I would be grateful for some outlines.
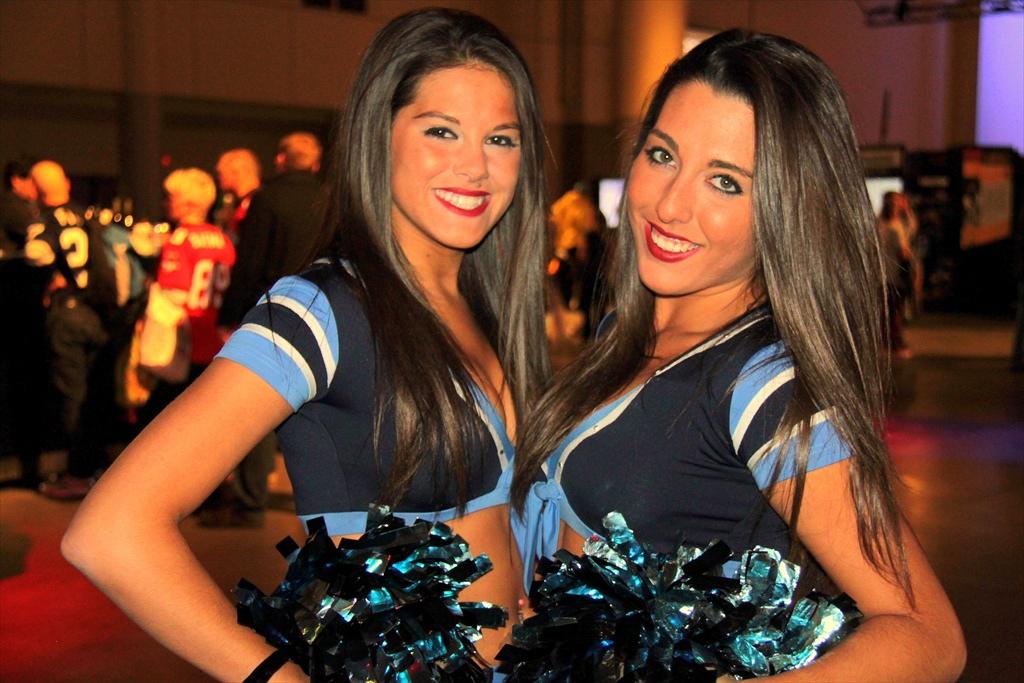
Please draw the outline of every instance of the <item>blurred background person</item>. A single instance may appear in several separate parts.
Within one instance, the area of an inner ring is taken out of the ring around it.
[[[549,301],[552,341],[578,340],[589,335],[589,311],[592,293],[594,270],[590,265],[593,258],[592,249],[599,241],[599,214],[597,208],[586,192],[586,184],[578,181],[574,186],[555,201],[550,208],[549,221],[552,233],[554,255],[548,266],[548,272],[554,292]]]
[[[4,183],[0,203],[0,257],[13,255],[24,247],[28,226],[35,221],[39,213],[36,204],[38,197],[38,191],[30,175],[32,162],[26,159],[19,159],[8,162],[5,166],[3,179]]]
[[[909,257],[903,280],[903,313],[905,321],[909,321],[922,312],[924,277],[923,263],[927,245],[927,237],[923,235],[917,215],[911,205],[910,197],[906,193],[898,192],[895,199],[894,218],[900,225],[909,251]]]
[[[217,329],[218,315],[236,258],[234,245],[221,229],[206,220],[216,197],[216,187],[211,176],[197,167],[173,171],[164,181],[167,216],[175,226],[161,252],[156,282],[171,301],[183,308],[188,318],[191,331],[191,366],[187,380],[180,384],[162,383],[154,392],[146,406],[146,415],[153,417],[182,392],[210,363],[224,342]]]
[[[67,499],[84,497],[108,462],[99,433],[106,418],[104,407],[113,382],[110,367],[99,359],[110,339],[107,325],[116,315],[118,300],[114,271],[103,250],[102,225],[85,219],[85,210],[70,199],[71,184],[62,166],[52,160],[43,160],[32,166],[31,175],[39,193],[40,211],[39,221],[28,228],[25,256],[34,265],[48,269],[46,330],[50,355],[51,381],[58,395],[60,420],[68,445],[67,472],[41,485],[40,491],[49,498]]]
[[[280,140],[275,161],[276,176],[253,194],[245,216],[239,225],[238,259],[221,313],[222,326],[229,329],[237,326],[244,315],[280,276],[296,272],[304,265],[319,228],[318,218],[315,209],[320,197],[320,182],[317,174],[320,170],[321,146],[316,137],[309,133],[297,132],[288,135]]]
[[[219,187],[224,196],[224,200],[216,222],[237,246],[240,226],[248,211],[253,194],[258,190],[261,184],[261,166],[254,152],[244,148],[236,148],[223,153],[216,164],[216,174]]]
[[[33,487],[37,482],[38,456],[42,450],[41,433],[46,387],[37,380],[46,376],[45,364],[46,352],[44,328],[45,310],[41,304],[49,273],[26,263],[23,250],[29,225],[38,221],[37,189],[29,174],[34,160],[22,157],[8,162],[4,168],[4,183],[0,201],[0,307],[18,324],[18,334],[0,334],[0,414],[6,417],[0,421],[0,442],[4,452],[17,453],[21,466],[21,482]]]
[[[597,233],[599,226],[597,208],[585,192],[585,183],[577,182],[574,187],[557,199],[552,205],[550,211],[550,220],[553,232],[554,255],[561,263],[556,279],[563,302],[570,308],[575,310],[580,304],[580,275],[589,256],[588,236]]]
[[[322,149],[318,139],[310,133],[296,132],[283,137],[279,142],[275,165],[278,175],[253,193],[239,226],[238,260],[221,314],[221,334],[225,338],[239,325],[243,316],[279,277],[297,272],[307,263],[311,247],[319,230],[318,202],[320,195],[319,173]],[[273,470],[278,446],[276,434],[272,431],[263,437],[237,467],[229,483],[217,491],[199,512],[199,522],[205,526],[261,526],[269,498],[268,478]]]
[[[906,343],[903,332],[905,317],[905,300],[911,287],[913,254],[910,244],[909,232],[912,224],[916,233],[916,220],[912,219],[906,195],[898,192],[887,192],[883,198],[883,205],[878,220],[878,225],[884,258],[884,274],[886,285],[886,304],[888,316],[888,336],[890,352],[900,358],[908,358],[913,354]]]

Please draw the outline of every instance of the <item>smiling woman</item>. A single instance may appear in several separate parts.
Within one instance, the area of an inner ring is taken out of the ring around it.
[[[392,128],[392,183],[394,203],[391,223],[408,259],[445,258],[444,251],[455,252],[456,258],[482,241],[508,208],[515,194],[520,160],[520,131],[512,88],[505,77],[493,69],[469,65],[440,70],[425,77],[413,101],[397,113]]]
[[[753,272],[754,255],[751,225],[754,156],[753,111],[749,104],[738,98],[720,95],[707,85],[697,82],[678,87],[667,99],[658,122],[645,139],[642,153],[633,160],[627,192],[630,224],[636,244],[647,247],[636,251],[640,279],[653,291],[663,296],[703,295],[692,298],[712,307],[727,299],[734,316],[750,307],[755,295],[750,290]],[[686,268],[675,265],[689,259]]]
[[[957,617],[897,506],[891,465],[881,433],[886,375],[878,310],[883,300],[880,249],[863,182],[863,171],[843,95],[827,66],[802,46],[783,38],[732,30],[711,38],[668,67],[657,87],[632,150],[623,217],[630,230],[620,230],[612,269],[615,313],[603,322],[597,341],[555,381],[524,430],[517,455],[513,500],[528,511],[543,510],[533,499],[559,497],[560,526],[540,513],[531,523],[544,530],[538,550],[549,555],[560,545],[577,554],[611,510],[623,514],[640,541],[672,556],[681,542],[702,546],[719,539],[736,555],[760,545],[805,564],[808,589],[823,575],[856,600],[865,618],[857,631],[809,667],[779,675],[788,680],[954,680],[963,668],[965,652]],[[550,481],[534,483],[543,470]]]
[[[237,625],[231,606],[188,549],[176,525],[214,489],[260,438],[275,427],[294,489],[297,512],[304,521],[322,516],[332,537],[362,533],[370,503],[388,504],[400,518],[445,521],[469,543],[474,554],[488,554],[494,569],[459,595],[464,600],[493,602],[516,616],[523,568],[512,537],[507,503],[516,426],[549,372],[543,329],[543,139],[536,97],[524,60],[503,34],[481,18],[452,10],[423,10],[396,18],[375,37],[364,57],[338,129],[323,230],[306,270],[278,281],[250,313],[209,369],[126,449],[83,504],[63,542],[63,553],[156,638],[218,679],[240,681],[272,652],[260,636]],[[487,633],[478,646],[483,657],[492,658],[512,624]],[[301,680],[303,673],[290,664],[271,680]],[[156,596],[146,586],[165,586]]]

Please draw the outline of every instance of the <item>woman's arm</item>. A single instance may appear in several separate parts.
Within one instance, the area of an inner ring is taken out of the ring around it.
[[[849,490],[849,461],[843,461],[808,473],[797,530],[799,538],[841,590],[853,597],[865,617],[861,625],[833,650],[808,667],[779,675],[779,681],[955,681],[965,666],[966,650],[957,616],[910,527],[903,522],[902,535],[915,602],[912,606],[900,588],[884,578],[862,555],[857,534],[856,513]],[[788,515],[789,488],[784,481],[770,497],[771,504],[785,519]]]
[[[108,470],[82,504],[60,545],[64,555],[134,620],[161,643],[216,678],[227,681],[242,681],[273,650],[259,634],[237,624],[233,606],[193,555],[177,525],[217,487],[257,441],[292,413],[285,400],[254,373],[231,361],[218,359],[135,439]],[[296,665],[289,665],[271,680],[306,680]]]

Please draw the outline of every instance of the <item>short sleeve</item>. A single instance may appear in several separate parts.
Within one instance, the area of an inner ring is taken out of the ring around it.
[[[792,394],[795,372],[790,358],[780,342],[761,349],[747,361],[736,380],[730,400],[729,417],[729,430],[735,453],[752,473],[759,487],[763,489],[771,483],[780,455],[788,456],[792,453],[790,440],[795,437],[776,438],[776,433]],[[849,449],[839,436],[828,416],[828,410],[821,410],[811,417],[810,442],[807,471],[813,471],[849,457]],[[792,457],[784,457],[777,481],[782,481],[794,477],[795,467]]]
[[[241,324],[217,356],[237,362],[257,374],[275,389],[297,411],[304,403],[325,396],[337,370],[339,349],[337,321],[327,295],[315,284],[300,276],[288,276],[278,281],[245,316]]]

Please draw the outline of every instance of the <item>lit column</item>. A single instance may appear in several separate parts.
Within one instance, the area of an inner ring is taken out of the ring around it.
[[[619,39],[621,87],[619,91],[618,108],[619,120],[625,123],[635,123],[639,121],[647,97],[667,66],[681,55],[686,29],[687,0],[620,0],[619,9],[621,17]]]

